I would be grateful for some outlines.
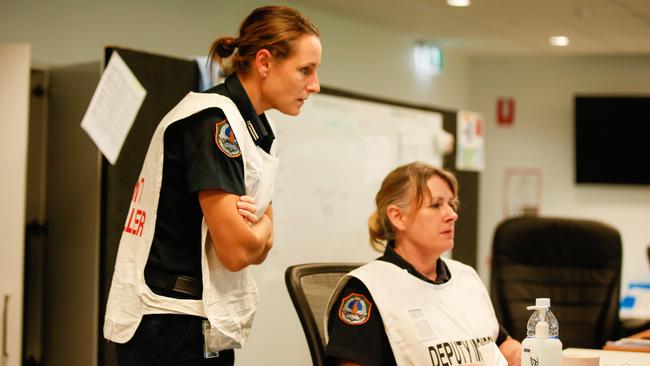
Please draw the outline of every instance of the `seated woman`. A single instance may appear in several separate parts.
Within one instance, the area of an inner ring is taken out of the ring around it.
[[[448,366],[479,362],[483,359],[478,352],[478,346],[495,341],[511,366],[520,365],[520,343],[510,337],[498,323],[487,291],[474,269],[457,261],[440,257],[454,247],[454,225],[458,218],[458,184],[452,173],[421,163],[412,163],[397,168],[385,178],[376,197],[376,211],[369,219],[370,243],[376,250],[384,252],[383,256],[349,273],[339,285],[340,292],[336,292],[329,305],[328,335],[329,341],[326,348],[326,363],[334,365],[421,365]]]

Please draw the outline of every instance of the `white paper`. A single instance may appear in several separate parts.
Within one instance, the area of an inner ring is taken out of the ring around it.
[[[593,349],[571,348],[567,348],[562,351],[563,358],[567,356],[580,355],[585,355],[598,356],[600,360],[600,365],[623,366],[645,366],[650,365],[650,353],[640,352],[616,351]]]
[[[82,127],[111,164],[115,164],[125,140],[146,95],[146,91],[116,51],[114,51],[110,60],[100,79],[99,83],[81,123]]]
[[[458,170],[481,171],[484,169],[484,121],[483,116],[479,113],[464,111],[458,111],[457,116],[457,136],[456,167]]]
[[[444,152],[438,148],[439,136],[445,133],[442,127],[442,115],[438,113],[415,111],[400,111],[395,113],[395,118],[400,120],[398,131],[399,145],[399,160],[401,165],[415,161],[419,161],[427,163],[436,167],[442,167],[442,159]]]
[[[434,151],[435,135],[434,127],[427,125],[420,125],[405,123],[399,129],[400,163],[404,164],[416,161],[422,161],[439,167],[438,161],[439,155]]]
[[[505,217],[511,217],[525,215],[536,215],[540,213],[542,184],[542,173],[540,169],[536,168],[508,168],[505,173],[505,189],[506,193],[505,200]]]

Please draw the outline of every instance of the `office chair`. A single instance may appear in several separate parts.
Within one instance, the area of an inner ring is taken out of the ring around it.
[[[564,348],[570,347],[587,348],[600,348],[609,340],[618,338],[620,327],[618,311],[622,258],[622,246],[619,232],[611,226],[595,221],[558,218],[519,217],[507,219],[499,224],[494,234],[492,254],[492,273],[490,283],[490,292],[497,316],[504,327],[510,332],[512,337],[521,341],[526,337],[526,323],[533,312],[526,310],[526,306],[534,304],[537,297],[547,297],[551,299],[551,308],[559,322],[559,336]]]
[[[341,277],[361,265],[361,263],[309,263],[290,266],[285,270],[285,282],[291,299],[300,320],[307,342],[312,360],[314,366],[324,366],[325,335],[325,331],[327,314],[325,314],[327,304]]]

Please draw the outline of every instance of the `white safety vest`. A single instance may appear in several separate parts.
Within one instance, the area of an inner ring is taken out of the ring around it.
[[[203,291],[201,300],[169,298],[155,294],[145,283],[144,272],[153,239],[163,173],[164,147],[164,131],[172,124],[207,108],[218,107],[224,112],[239,145],[243,162],[246,194],[255,198],[258,216],[264,213],[271,201],[278,164],[275,142],[269,155],[253,143],[239,110],[229,98],[216,94],[191,92],[162,119],[152,137],[132,199],[125,228],[120,241],[111,287],[107,303],[104,326],[104,338],[119,343],[125,343],[134,335],[144,314],[186,314],[205,317],[209,320],[211,328],[207,337],[209,349],[215,351],[242,347],[249,335],[258,301],[258,290],[251,273],[246,269],[236,272],[229,272],[219,261],[214,251],[205,219],[202,223],[202,273]]]
[[[398,366],[415,365],[450,366],[483,361],[477,347],[495,341],[498,335],[499,327],[488,293],[475,271],[470,267],[454,260],[443,259],[451,274],[451,279],[445,284],[434,284],[421,280],[394,264],[379,260],[373,261],[351,272],[348,276],[356,277],[367,287],[374,301],[370,311],[379,311],[390,344]],[[330,300],[329,309],[335,305],[337,295]],[[346,275],[339,287],[349,280]]]

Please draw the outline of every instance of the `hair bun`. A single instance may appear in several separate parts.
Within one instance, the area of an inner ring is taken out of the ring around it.
[[[231,56],[234,52],[234,51],[237,46],[237,40],[233,37],[222,37],[217,40],[214,47],[215,51],[220,57],[225,58]]]
[[[369,241],[372,247],[379,251],[382,251],[384,247],[384,242],[388,239],[386,231],[384,226],[381,221],[381,217],[378,215],[377,210],[370,215],[368,219],[368,223]]]

